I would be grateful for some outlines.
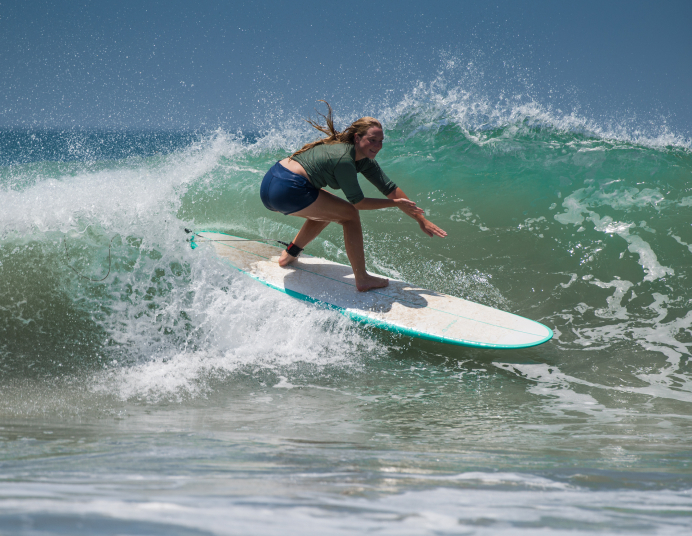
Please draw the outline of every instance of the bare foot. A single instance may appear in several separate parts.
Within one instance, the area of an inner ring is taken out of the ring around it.
[[[361,281],[356,281],[356,286],[357,290],[361,292],[365,292],[377,288],[382,288],[388,286],[389,282],[388,278],[383,278],[374,276],[367,274],[365,278]]]
[[[288,252],[284,250],[281,255],[278,262],[281,267],[284,267],[295,261],[298,257],[291,256]]]

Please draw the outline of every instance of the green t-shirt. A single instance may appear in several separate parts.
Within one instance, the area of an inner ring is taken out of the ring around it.
[[[349,201],[354,205],[365,198],[357,179],[357,173],[361,173],[385,196],[395,190],[397,186],[386,175],[375,160],[365,158],[355,162],[355,145],[342,143],[327,145],[323,143],[292,158],[303,166],[312,184],[317,188],[328,186],[334,189],[341,189]]]

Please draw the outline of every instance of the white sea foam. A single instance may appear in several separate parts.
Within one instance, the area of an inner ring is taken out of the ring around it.
[[[115,367],[97,376],[93,389],[97,392],[116,394],[121,400],[143,398],[153,401],[163,398],[182,398],[204,394],[209,380],[223,378],[249,366],[277,369],[303,364],[323,366],[351,366],[358,363],[362,352],[375,356],[378,345],[338,313],[308,306],[240,275],[234,275],[214,256],[197,263],[188,292],[195,294],[193,300],[185,304],[169,302],[170,314],[176,317],[183,308],[194,327],[195,335],[183,346],[156,345],[149,353],[138,351],[141,355],[139,363]],[[150,330],[130,331],[125,338],[133,348],[141,340],[145,349],[148,340],[156,336],[157,326],[153,322]]]
[[[604,288],[615,288],[614,294],[606,299],[608,307],[595,310],[595,314],[602,318],[624,319],[628,318],[627,308],[622,305],[622,300],[626,292],[634,285],[630,282],[617,279],[606,283],[598,280],[590,281],[591,284]]]
[[[518,491],[491,489],[452,489],[410,490],[403,493],[369,498],[294,493],[292,497],[254,496],[226,496],[177,498],[169,493],[165,496],[157,494],[147,500],[124,500],[110,496],[99,489],[95,496],[78,495],[80,500],[56,499],[51,493],[51,487],[42,483],[41,488],[27,486],[23,498],[4,499],[0,514],[9,520],[21,516],[22,521],[42,526],[43,518],[58,519],[66,525],[79,521],[81,526],[100,524],[118,528],[122,533],[145,529],[148,533],[161,534],[179,531],[204,531],[218,535],[261,534],[345,535],[374,532],[385,535],[456,534],[483,536],[503,532],[520,535],[533,535],[539,526],[541,534],[588,534],[596,530],[603,534],[650,533],[665,535],[687,535],[691,528],[688,514],[692,501],[688,491],[651,490],[598,491],[586,489],[522,489]],[[183,489],[184,479],[175,479]]]
[[[692,355],[690,343],[683,341],[692,330],[692,311],[667,321],[671,300],[668,296],[653,292],[652,301],[647,308],[656,315],[648,318],[642,314],[632,315],[622,302],[633,287],[632,283],[617,279],[607,283],[589,277],[588,283],[603,289],[613,289],[613,294],[606,298],[607,307],[597,308],[582,303],[575,308],[575,314],[563,314],[574,340],[568,344],[558,340],[559,344],[569,348],[580,347],[590,351],[610,349],[619,343],[632,341],[646,351],[665,356],[665,364],[654,359],[645,361],[649,365],[636,368],[629,374],[644,385],[605,385],[601,383],[582,379],[577,375],[566,375],[556,366],[544,364],[510,364],[498,362],[494,364],[506,370],[516,371],[526,378],[538,382],[529,390],[548,398],[571,399],[574,395],[581,399],[577,405],[591,406],[591,402],[572,392],[572,385],[583,385],[597,390],[616,391],[692,403],[692,379],[683,367],[683,358],[688,358]],[[582,326],[576,323],[575,318],[592,312],[598,317],[617,322],[597,325],[592,322]],[[546,401],[551,409],[560,408],[560,404]],[[598,410],[606,413],[606,407]]]
[[[683,241],[682,238],[673,234],[669,230],[669,235],[680,244],[687,247],[690,252],[692,253],[692,244],[689,244]]]
[[[545,364],[515,364],[496,362],[493,365],[508,371],[517,373],[522,377],[536,383],[527,390],[543,398],[543,407],[545,411],[564,417],[569,416],[569,412],[584,413],[598,418],[599,423],[617,422],[623,417],[629,414],[628,410],[608,407],[596,400],[593,395],[576,391],[573,386],[578,385],[604,391],[618,391],[658,398],[675,400],[692,404],[692,380],[678,373],[675,364],[665,368],[657,374],[636,374],[636,377],[644,381],[647,385],[643,387],[606,385],[585,380],[561,372],[557,366]]]
[[[657,189],[647,189],[640,191],[636,188],[620,190],[607,194],[593,187],[580,188],[564,199],[562,205],[565,211],[554,216],[555,220],[564,225],[580,225],[585,221],[592,221],[595,230],[607,234],[621,236],[628,244],[628,251],[639,256],[639,263],[645,272],[644,281],[654,281],[676,273],[674,269],[660,264],[657,256],[650,244],[638,235],[630,232],[637,225],[633,222],[616,221],[610,216],[601,216],[590,208],[600,206],[608,206],[615,210],[624,210],[646,206],[658,207],[665,199]]]
[[[76,228],[81,229],[77,221],[86,221],[92,224],[97,223],[105,229],[114,229],[121,233],[153,231],[177,210],[180,197],[180,188],[206,174],[218,164],[219,156],[236,153],[240,148],[224,135],[218,135],[171,156],[162,162],[154,160],[149,164],[139,160],[133,165],[118,165],[108,169],[91,171],[87,168],[75,175],[44,179],[25,189],[0,189],[0,201],[5,208],[0,216],[0,232],[5,235],[9,233],[26,234],[59,230],[64,233]]]

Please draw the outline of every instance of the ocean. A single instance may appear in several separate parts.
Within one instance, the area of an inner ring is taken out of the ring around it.
[[[689,534],[692,529],[692,368],[689,360],[692,343],[692,156],[690,140],[655,124],[603,122],[529,102],[476,100],[457,87],[440,91],[431,86],[419,86],[398,103],[335,115],[338,128],[367,112],[384,120],[386,140],[377,161],[390,176],[449,236],[431,240],[397,209],[362,212],[367,266],[372,271],[534,319],[553,329],[555,338],[542,346],[512,351],[472,349],[419,340],[356,324],[335,312],[297,301],[230,270],[207,248],[191,249],[184,228],[221,231],[250,239],[292,240],[302,220],[266,211],[259,198],[260,181],[270,165],[317,136],[299,115],[268,128],[229,130],[157,130],[4,129],[0,137],[0,534],[52,535],[419,534]],[[305,252],[347,263],[340,227],[331,224]],[[366,196],[380,195],[364,180]]]

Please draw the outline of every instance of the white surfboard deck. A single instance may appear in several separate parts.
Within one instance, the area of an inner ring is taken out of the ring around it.
[[[362,293],[357,291],[351,267],[303,253],[293,264],[283,268],[277,264],[282,248],[221,233],[203,231],[193,235],[193,247],[202,246],[213,247],[218,255],[231,266],[270,287],[302,300],[333,308],[354,320],[410,336],[462,346],[503,349],[516,349],[539,345],[552,339],[553,331],[540,323],[506,312],[459,298],[417,287],[405,282],[390,278],[388,287]]]

